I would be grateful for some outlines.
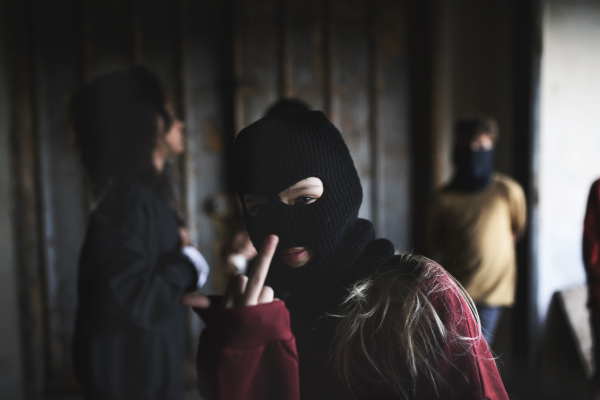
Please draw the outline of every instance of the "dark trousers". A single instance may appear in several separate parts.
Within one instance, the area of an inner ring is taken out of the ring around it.
[[[491,306],[478,304],[476,305],[478,312],[479,316],[483,335],[489,345],[492,344],[495,333],[500,317],[502,313],[503,307],[499,306]]]

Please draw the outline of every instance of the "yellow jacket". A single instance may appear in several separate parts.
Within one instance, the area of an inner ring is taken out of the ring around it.
[[[509,306],[514,303],[516,280],[516,267],[515,242],[524,233],[526,222],[526,204],[524,194],[520,185],[508,176],[496,173],[488,187],[480,192],[468,193],[455,190],[446,187],[435,194],[430,204],[426,229],[426,236],[428,251],[434,258],[439,258],[443,267],[448,271],[463,285],[476,303],[493,306]]]

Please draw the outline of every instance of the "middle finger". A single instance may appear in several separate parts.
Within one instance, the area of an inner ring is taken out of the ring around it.
[[[269,268],[272,259],[279,240],[276,235],[269,235],[265,240],[259,252],[256,260],[250,274],[244,295],[242,299],[242,305],[256,305],[264,284]]]

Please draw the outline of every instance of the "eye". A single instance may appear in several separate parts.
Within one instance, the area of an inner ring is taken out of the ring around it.
[[[264,211],[263,208],[268,202],[268,199],[263,197],[251,195],[244,195],[244,200],[246,208],[248,212],[251,216],[255,216]]]
[[[316,198],[309,196],[300,196],[294,200],[294,205],[305,205],[313,203],[315,200],[316,202]]]
[[[264,206],[264,204],[257,204],[255,205],[250,205],[252,206],[248,207],[248,211],[251,216],[255,216],[259,214],[262,210]]]

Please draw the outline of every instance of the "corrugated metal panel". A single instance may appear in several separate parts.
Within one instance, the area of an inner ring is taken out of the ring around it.
[[[221,293],[227,282],[221,255],[224,242],[231,236],[230,227],[232,204],[226,169],[227,154],[234,136],[232,109],[233,100],[231,38],[231,9],[230,4],[214,0],[194,0],[185,2],[182,10],[183,42],[182,75],[183,83],[182,100],[187,132],[187,151],[185,157],[186,192],[185,197],[187,220],[191,238],[198,246],[212,268],[204,291],[208,293]],[[198,334],[203,325],[197,316],[191,315],[191,324],[190,354],[195,354]],[[195,362],[188,371],[194,375]]]
[[[179,2],[168,0],[155,0],[151,1],[133,0],[132,19],[133,36],[132,59],[134,63],[145,66],[156,75],[163,87],[167,98],[176,113],[180,118],[184,118],[181,102],[181,90],[182,82],[181,57],[182,50],[180,13],[181,9]],[[185,189],[184,167],[180,161],[171,166],[173,175],[176,199],[181,209],[185,208],[182,203]]]
[[[16,253],[20,317],[20,322],[25,398],[36,398],[42,393],[45,383],[45,369],[46,353],[44,347],[45,323],[44,292],[44,277],[42,269],[40,235],[42,223],[40,216],[39,170],[36,123],[36,116],[34,111],[35,97],[35,83],[31,48],[33,11],[29,2],[2,2],[4,25],[3,36],[12,38],[6,44],[9,66],[10,85],[8,89],[12,106],[10,120],[13,163],[14,201],[13,220],[15,231],[15,249]]]
[[[34,83],[23,71],[14,88],[33,88],[31,93],[14,91],[15,117],[15,144],[18,173],[20,260],[23,264],[21,296],[27,304],[29,361],[44,350],[39,348],[45,336],[49,387],[60,391],[74,388],[69,355],[75,307],[77,261],[85,227],[87,194],[77,156],[73,150],[66,119],[66,108],[70,94],[82,83],[135,62],[147,66],[159,77],[174,105],[187,124],[187,152],[176,171],[191,236],[213,267],[207,291],[220,292],[226,284],[220,254],[232,228],[235,202],[226,164],[235,133],[264,114],[267,108],[281,96],[298,97],[329,114],[348,142],[364,186],[364,201],[361,216],[374,219],[379,236],[390,237],[398,247],[409,249],[409,154],[407,97],[408,93],[404,3],[390,0],[333,0],[329,1],[307,0],[188,0],[118,1],[34,0],[34,38],[22,37],[24,47],[32,41],[36,64]],[[195,342],[200,324],[194,319],[191,342]],[[43,383],[39,372],[31,381],[40,389]],[[43,256],[29,250],[36,247],[41,239]],[[44,362],[29,362],[29,368],[40,369]],[[49,330],[44,334],[44,320]],[[18,62],[28,64],[26,57]]]
[[[85,77],[87,81],[103,74],[124,68],[133,60],[133,26],[132,6],[130,1],[112,0],[83,0],[81,23],[84,45],[84,53]]]
[[[1,339],[0,344],[0,385],[3,397],[18,400],[24,400],[25,383],[23,356],[21,349],[23,340],[20,326],[19,287],[15,285],[20,267],[17,256],[15,242],[18,237],[13,220],[16,207],[14,192],[15,165],[13,163],[13,147],[11,141],[11,117],[14,111],[10,99],[11,94],[9,90],[11,78],[7,61],[9,53],[7,44],[0,40],[0,215],[0,283],[0,335]],[[4,37],[6,33],[7,20],[0,18],[0,37]],[[0,3],[0,16],[5,10]]]
[[[284,19],[285,23],[285,39],[283,52],[284,96],[304,99],[313,109],[328,112],[327,107],[326,64],[325,55],[325,28],[324,3],[316,0],[288,0],[286,4]]]
[[[53,388],[75,387],[71,364],[71,340],[74,324],[77,296],[76,292],[78,257],[85,231],[86,207],[86,191],[78,154],[74,146],[67,119],[67,111],[70,97],[81,81],[78,11],[75,1],[50,1],[36,4],[35,43],[37,87],[37,110],[39,141],[39,158],[43,207],[45,260],[47,328],[46,339],[49,372],[47,386]]]
[[[263,116],[267,108],[280,97],[280,70],[280,60],[281,42],[279,24],[281,16],[281,2],[274,0],[240,0],[235,3],[234,14],[234,69],[237,86],[236,95],[236,133],[244,127],[257,120]]]
[[[183,98],[187,128],[187,148],[186,161],[187,191],[186,195],[187,213],[191,236],[213,269],[207,286],[209,291],[220,291],[225,285],[224,277],[219,268],[222,243],[228,233],[225,224],[230,216],[230,209],[228,191],[229,185],[226,173],[226,162],[227,150],[233,140],[233,123],[231,115],[232,94],[231,77],[231,25],[227,22],[231,16],[231,8],[219,1],[188,1],[184,14],[184,48],[183,75],[185,84]]]
[[[371,107],[369,95],[370,72],[370,58],[368,22],[368,2],[357,0],[331,0],[331,21],[330,51],[331,85],[331,121],[340,129],[353,157],[363,188],[363,203],[359,214],[361,218],[371,219],[372,211],[372,199],[371,195],[372,185],[372,149],[370,120]]]
[[[372,94],[375,105],[374,117],[374,128],[377,134],[373,162],[376,173],[376,183],[374,189],[376,193],[373,211],[373,220],[376,224],[378,236],[389,238],[399,250],[411,251],[410,226],[411,195],[410,190],[410,168],[411,162],[408,101],[408,60],[406,47],[406,7],[404,3],[392,0],[378,0],[375,4],[373,20],[374,62],[373,90]]]

